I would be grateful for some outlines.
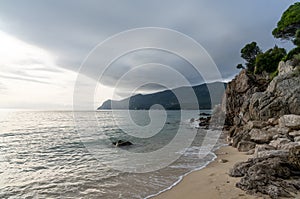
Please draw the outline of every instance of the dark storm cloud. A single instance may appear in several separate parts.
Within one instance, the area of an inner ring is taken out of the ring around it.
[[[156,0],[150,1],[133,0],[129,1],[125,0],[119,1],[113,0],[107,1],[91,0],[87,1],[55,0],[43,1],[37,0],[21,1],[12,0],[0,2],[0,29],[25,41],[41,47],[53,53],[57,58],[57,65],[77,72],[81,63],[95,45],[116,33],[134,28],[151,26],[169,28],[179,31],[191,37],[201,44],[208,52],[216,63],[224,78],[230,77],[236,73],[235,65],[240,62],[239,53],[245,43],[255,40],[264,49],[274,46],[275,41],[271,35],[272,31],[284,10],[295,1],[269,1],[253,0],[243,1],[239,0],[221,1],[197,0],[184,1],[174,0],[160,1]],[[131,69],[134,62],[143,58],[142,53],[137,56],[132,56],[117,64],[114,70],[108,71],[103,83],[110,86],[127,70]],[[169,58],[168,64],[179,70],[183,71],[193,84],[199,83],[198,76],[194,75],[192,69],[186,70],[188,64],[182,63],[179,67],[177,58]],[[134,79],[123,86],[135,85]],[[167,78],[158,72],[158,77]],[[157,62],[164,61],[162,55]],[[141,71],[140,78],[144,78],[142,73],[146,71]]]

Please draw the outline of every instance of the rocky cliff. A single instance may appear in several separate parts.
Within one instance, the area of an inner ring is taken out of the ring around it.
[[[242,177],[237,186],[251,194],[267,194],[270,198],[287,197],[293,197],[300,188],[300,67],[289,61],[287,62],[280,62],[278,69],[279,73],[272,81],[262,76],[256,76],[248,73],[244,70],[233,80],[228,85],[226,91],[226,97],[223,101],[223,107],[226,111],[226,127],[228,135],[228,141],[234,147],[238,148],[239,151],[253,154],[253,157],[246,162],[238,163],[230,172],[230,176]]]

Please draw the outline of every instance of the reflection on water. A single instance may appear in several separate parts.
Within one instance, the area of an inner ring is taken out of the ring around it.
[[[197,131],[190,127],[188,121],[192,117],[197,117],[198,111],[187,111],[183,113],[183,121],[179,111],[168,111],[165,124],[160,133],[152,136],[151,128],[157,131],[159,127],[152,126],[149,130],[139,131],[145,137],[141,139],[125,133],[119,128],[126,129],[130,132],[137,130],[126,124],[123,112],[116,113],[116,117],[112,117],[112,112],[108,111],[92,112],[83,112],[79,114],[94,114],[97,118],[96,126],[89,126],[84,129],[74,125],[73,112],[6,112],[0,111],[0,198],[118,198],[143,198],[167,188],[179,179],[179,176],[204,165],[215,157],[214,154],[210,154],[203,159],[199,159],[199,146],[202,142],[205,132],[198,132],[192,144],[187,150],[182,149],[175,152],[183,156],[171,165],[158,171],[141,174],[127,173],[115,170],[110,165],[112,161],[118,161],[118,149],[111,145],[111,140],[124,139],[129,140],[135,144],[127,150],[137,153],[142,153],[157,150],[171,141],[175,135],[179,126],[184,127],[187,134]],[[133,121],[142,126],[146,126],[150,124],[148,112],[138,111],[132,114]],[[101,154],[96,158],[86,149],[84,144],[88,140],[99,147]],[[160,116],[155,115],[159,122]],[[161,117],[165,116],[162,112]]]

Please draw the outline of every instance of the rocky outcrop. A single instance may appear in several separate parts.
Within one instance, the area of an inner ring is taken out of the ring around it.
[[[246,191],[250,194],[255,194],[259,193],[268,195],[272,198],[285,197],[293,197],[297,192],[300,188],[300,178],[296,175],[298,171],[289,161],[288,153],[280,153],[280,157],[276,154],[270,155],[268,156],[250,159],[245,162],[238,163],[230,170],[229,175],[233,177],[242,177],[240,181],[235,185],[239,188]]]
[[[287,63],[281,62],[279,75],[269,82],[269,80],[262,77],[249,74],[244,70],[234,79],[228,84],[225,94],[226,97],[223,101],[223,109],[226,110],[226,119],[225,123],[227,126],[240,125],[251,120],[267,121],[270,118],[278,118],[283,115],[292,114],[300,115],[300,80],[299,76],[300,72],[300,66],[292,66]]]
[[[244,121],[242,120],[248,121],[250,118],[248,109],[250,104],[250,99],[253,94],[257,92],[261,92],[266,90],[268,82],[253,75],[247,73],[247,70],[242,70],[238,76],[229,83],[228,83],[222,105],[226,113],[225,124],[228,127],[235,125],[241,125]],[[243,120],[239,116],[243,113]]]
[[[234,177],[242,177],[236,186],[246,191],[250,194],[259,193],[268,195],[272,198],[285,197],[293,197],[296,192],[300,189],[300,66],[294,66],[289,63],[281,62],[279,65],[279,75],[269,82],[266,78],[264,82],[260,77],[249,75],[246,71],[242,71],[227,87],[226,92],[227,101],[223,105],[223,109],[226,109],[226,127],[228,134],[228,141],[234,147],[238,148],[239,151],[254,155],[250,160],[236,164],[229,174]]]

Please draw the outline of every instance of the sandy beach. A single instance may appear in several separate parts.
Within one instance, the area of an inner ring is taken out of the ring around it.
[[[215,161],[211,163],[205,168],[198,171],[193,172],[185,177],[183,179],[180,183],[171,189],[153,198],[156,199],[203,199],[247,199],[262,198],[259,197],[248,195],[243,191],[235,187],[235,183],[240,180],[237,178],[233,178],[228,175],[229,168],[230,170],[236,162],[247,160],[250,156],[243,153],[238,152],[235,148],[228,146],[223,147],[216,151],[218,157]],[[225,163],[221,162],[222,159],[229,161]]]

